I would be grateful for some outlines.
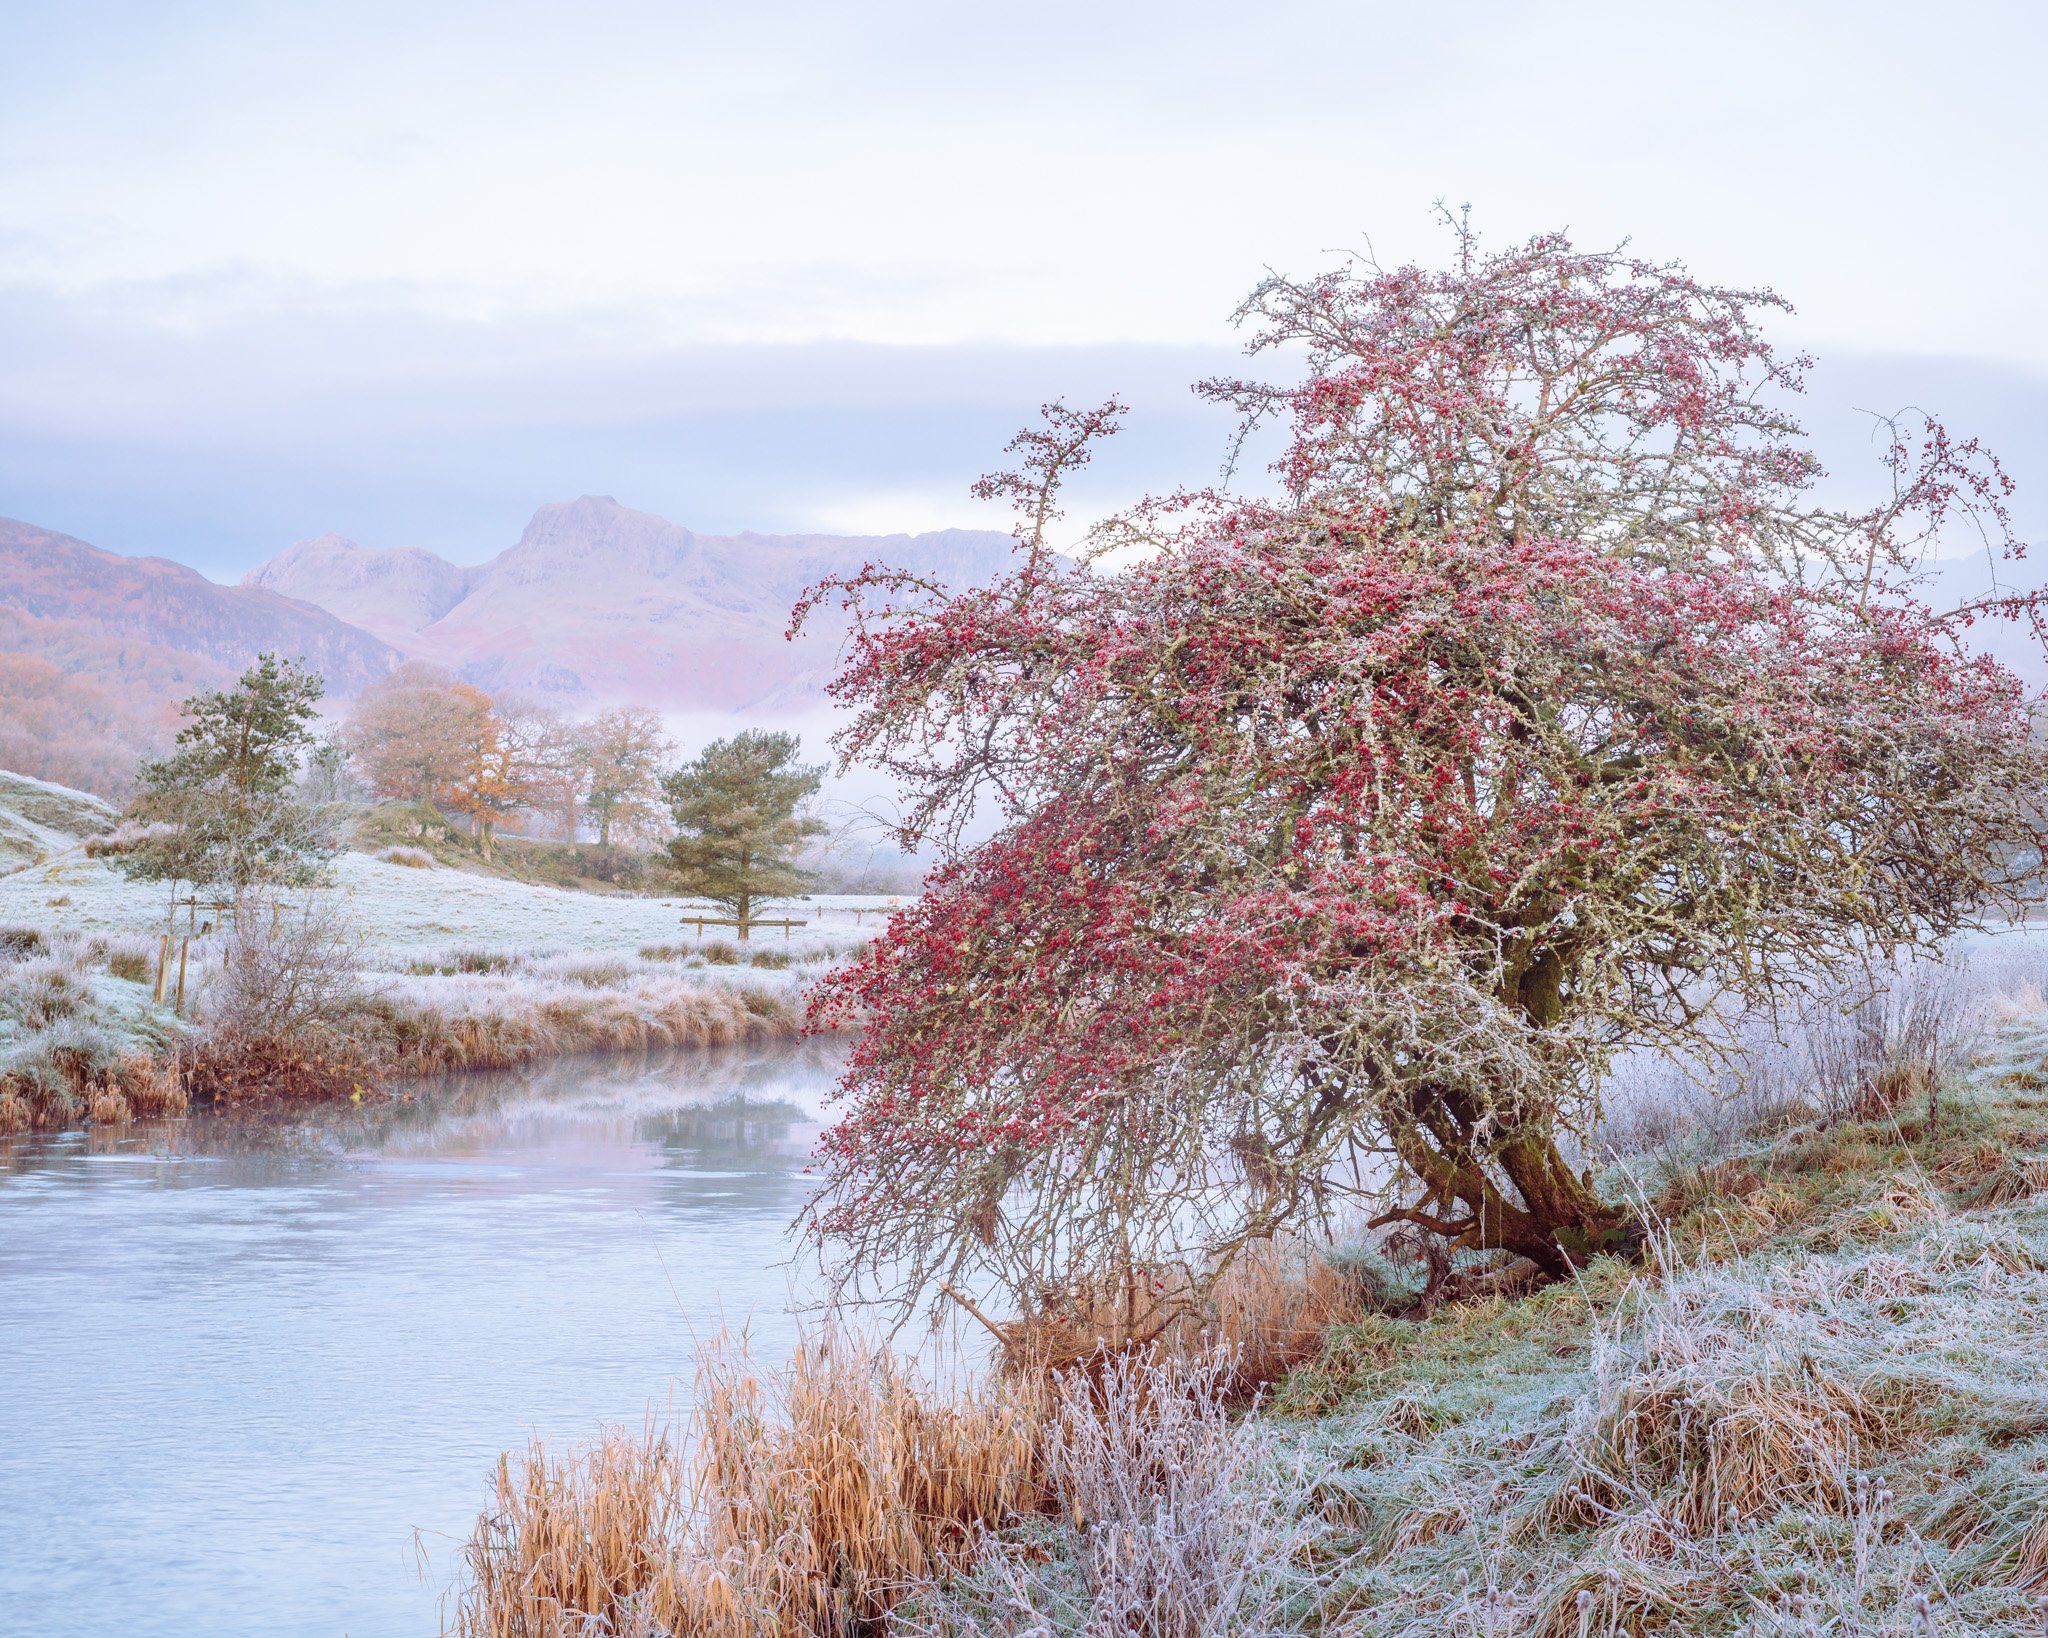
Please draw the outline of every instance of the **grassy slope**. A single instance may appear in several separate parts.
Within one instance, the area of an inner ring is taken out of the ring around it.
[[[1805,1130],[1711,1168],[1666,1168],[1657,1182],[1675,1223],[1662,1271],[1639,1275],[1609,1263],[1529,1300],[1447,1309],[1418,1324],[1379,1318],[1332,1333],[1321,1361],[1286,1382],[1272,1410],[1320,1475],[1313,1498],[1339,1527],[1303,1630],[1367,1634],[1874,1633],[2039,1634],[2048,1568],[2048,1193],[2048,1027],[2003,1030],[1930,1126],[1922,1107],[1883,1121]]]
[[[428,852],[436,866],[491,878],[605,893],[620,891],[618,887],[589,873],[600,852],[597,848],[503,834],[496,839],[491,860],[485,860],[467,834],[440,814],[414,803],[384,802],[364,806],[350,823],[348,839],[351,850],[374,855],[394,846]]]
[[[0,872],[10,871],[70,847],[83,838],[112,830],[118,818],[111,805],[86,793],[15,773],[0,771]]]

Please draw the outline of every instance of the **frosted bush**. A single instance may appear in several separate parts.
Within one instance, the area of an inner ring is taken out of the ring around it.
[[[0,970],[0,1021],[9,1022],[26,1031],[43,1031],[58,1022],[90,1011],[93,993],[83,974],[63,960],[44,958],[19,962]]]
[[[204,997],[204,1017],[210,1029],[240,1036],[293,1040],[336,1025],[363,1000],[359,939],[331,896],[317,892],[298,904],[247,902],[227,939],[219,972],[211,979]]]

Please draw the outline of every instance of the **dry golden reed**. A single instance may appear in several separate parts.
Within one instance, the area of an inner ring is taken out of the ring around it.
[[[794,1037],[802,1022],[792,1002],[766,992],[693,985],[640,983],[608,991],[569,987],[532,996],[508,991],[465,1007],[444,1007],[430,1002],[388,1001],[381,1005],[379,1023],[396,1072],[416,1073],[502,1069],[545,1058],[584,1053],[641,1052],[659,1048],[720,1046]]]
[[[1358,1321],[1368,1312],[1363,1289],[1317,1251],[1292,1240],[1269,1239],[1247,1246],[1202,1293],[1182,1272],[1164,1276],[1137,1270],[1125,1278],[1049,1295],[1031,1314],[995,1327],[1006,1369],[1015,1376],[1044,1378],[1078,1368],[1096,1372],[1107,1357],[1134,1352],[1184,1360],[1222,1356],[1230,1362],[1227,1395],[1240,1400],[1284,1378],[1292,1370],[1316,1357],[1329,1327]]]
[[[766,1377],[749,1369],[743,1354],[720,1342],[703,1355],[687,1436],[650,1424],[637,1438],[618,1431],[588,1449],[558,1459],[537,1444],[517,1467],[501,1461],[493,1503],[465,1551],[467,1577],[452,1629],[463,1638],[568,1638],[593,1631],[737,1638],[776,1634],[845,1638],[876,1632],[905,1593],[971,1554],[982,1532],[1046,1505],[1040,1435],[1044,1410],[1016,1386],[938,1396],[883,1351],[830,1331],[802,1344],[784,1371]]]

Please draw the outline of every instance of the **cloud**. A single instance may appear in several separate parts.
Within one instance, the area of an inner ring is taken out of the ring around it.
[[[1815,337],[1852,346],[2048,358],[2033,297],[2048,221],[2029,209],[2045,141],[2031,108],[2044,16],[1992,0],[1955,0],[1935,30],[1905,0],[1872,0],[1847,28],[1829,9],[1731,0],[1706,28],[1692,11],[1595,0],[1536,6],[1474,0],[1450,16],[1388,0],[1273,0],[1266,5],[1044,2],[1021,25],[1014,11],[912,0],[731,6],[640,2],[301,5],[82,2],[12,23],[0,80],[0,225],[17,278],[66,295],[187,279],[267,279],[303,293],[404,288],[418,312],[477,319],[615,311],[646,344],[813,341],[1201,344],[1262,265],[1302,268],[1369,238],[1389,257],[1438,253],[1429,200],[1474,201],[1486,231],[1503,238],[1567,224],[1590,244],[1633,236],[1651,255],[1688,255],[1710,278],[1777,283],[1804,304]]]
[[[251,301],[237,319],[166,325],[159,291],[139,303],[16,292],[0,302],[0,509],[120,550],[173,555],[226,579],[294,540],[332,529],[372,545],[421,544],[470,562],[510,545],[536,505],[591,491],[708,531],[1000,526],[1008,519],[967,495],[975,476],[1002,462],[1002,444],[1050,398],[1128,397],[1139,413],[1076,496],[1105,507],[1152,486],[1213,474],[1224,454],[1228,420],[1194,401],[1189,383],[1236,360],[1231,351],[1149,347],[882,346],[847,342],[670,347],[636,345],[610,314],[477,322],[380,309],[371,300],[294,313]]]

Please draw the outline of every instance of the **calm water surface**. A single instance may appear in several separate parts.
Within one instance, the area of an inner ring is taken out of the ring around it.
[[[431,1635],[498,1453],[539,1435],[569,1441],[686,1399],[692,1337],[747,1325],[756,1358],[778,1362],[793,1342],[794,1244],[785,1231],[812,1188],[801,1170],[836,1063],[819,1048],[560,1065],[421,1088],[417,1101],[292,1123],[195,1119],[122,1135],[0,1140],[0,1634]]]

